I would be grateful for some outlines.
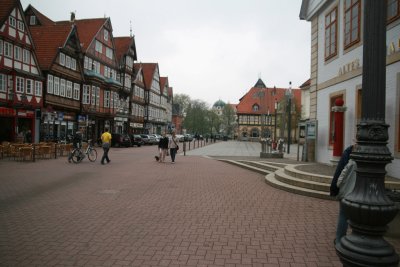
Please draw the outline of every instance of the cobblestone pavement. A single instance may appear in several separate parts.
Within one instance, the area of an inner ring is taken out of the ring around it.
[[[336,202],[306,197],[279,190],[266,185],[262,175],[205,157],[178,155],[176,164],[155,162],[154,158],[156,147],[148,147],[111,149],[110,154],[111,163],[103,166],[98,160],[91,164],[86,158],[81,164],[69,164],[65,157],[51,160],[40,160],[34,163],[20,163],[4,159],[0,161],[0,266],[341,266],[333,246],[338,207]]]

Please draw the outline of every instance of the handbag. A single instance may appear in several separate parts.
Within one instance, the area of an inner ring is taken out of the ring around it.
[[[179,145],[177,145],[177,144],[173,138],[172,139],[176,146],[176,150],[179,150]]]

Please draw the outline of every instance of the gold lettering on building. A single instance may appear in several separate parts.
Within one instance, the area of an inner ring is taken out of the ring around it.
[[[389,43],[387,50],[387,55],[389,56],[395,53],[400,51],[400,37],[397,41],[396,43],[396,41],[392,42]]]
[[[353,61],[340,67],[338,75],[341,76],[349,72],[356,70],[360,68],[360,61],[361,60],[357,59]]]

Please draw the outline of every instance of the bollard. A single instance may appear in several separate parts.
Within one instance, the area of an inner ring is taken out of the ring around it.
[[[186,156],[186,142],[184,139],[183,146],[184,156]]]
[[[56,160],[57,158],[57,145],[58,144],[54,143],[54,156]]]
[[[36,146],[33,144],[33,152],[32,161],[35,162]]]

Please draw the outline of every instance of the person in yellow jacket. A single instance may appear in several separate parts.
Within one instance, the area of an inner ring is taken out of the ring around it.
[[[104,160],[106,160],[108,164],[109,162],[110,164],[110,160],[108,156],[108,153],[111,146],[111,142],[112,136],[108,131],[108,128],[105,128],[105,130],[103,134],[101,136],[103,151],[103,155],[101,160],[101,164],[105,165],[104,164]]]

